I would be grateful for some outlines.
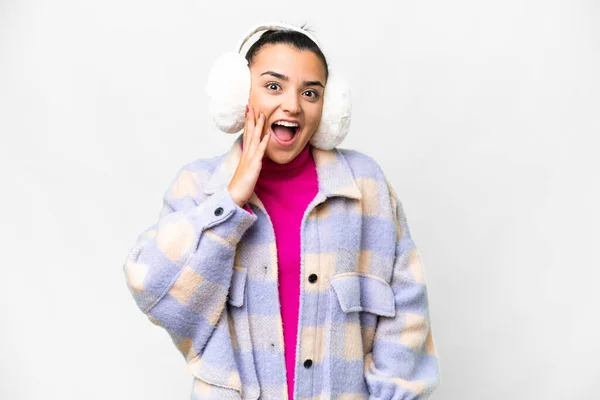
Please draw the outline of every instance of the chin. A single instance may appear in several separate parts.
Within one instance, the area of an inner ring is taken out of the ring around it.
[[[299,152],[295,151],[295,149],[283,150],[279,149],[275,150],[272,150],[268,148],[266,153],[266,157],[275,162],[279,164],[285,164],[291,161],[296,157]]]
[[[270,160],[275,162],[279,164],[285,164],[291,161],[303,150],[304,146],[308,145],[308,140],[301,134],[299,134],[294,143],[288,147],[284,147],[272,136],[271,141],[268,145],[266,151],[266,155]]]

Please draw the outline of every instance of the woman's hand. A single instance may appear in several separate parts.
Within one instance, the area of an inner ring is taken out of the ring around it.
[[[262,159],[265,153],[269,139],[271,135],[270,129],[261,140],[261,135],[265,121],[265,116],[260,111],[257,119],[252,107],[248,105],[246,115],[243,137],[243,146],[242,155],[238,165],[228,186],[229,191],[233,200],[241,207],[247,202],[252,195],[262,167]]]

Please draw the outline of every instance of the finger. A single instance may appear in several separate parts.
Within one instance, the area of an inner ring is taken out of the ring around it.
[[[253,147],[256,151],[261,141],[261,138],[264,127],[266,117],[261,111],[255,128],[253,143]]]
[[[263,158],[266,151],[271,134],[270,128],[261,141],[255,154],[255,156],[260,158],[261,159]]]
[[[260,140],[260,136],[258,140],[257,139],[257,134],[260,128],[261,129],[262,129],[260,125],[263,117],[261,112],[257,113],[256,123],[253,131],[249,132],[249,153],[250,157],[252,157],[256,151],[257,146]]]
[[[255,123],[255,115],[254,110],[252,106],[249,106],[248,119],[248,131],[250,134],[254,131]]]
[[[254,130],[254,111],[252,107],[248,104],[248,111],[245,123],[246,126],[245,131],[244,153],[247,153],[252,147],[251,142],[252,144],[252,134]]]
[[[243,142],[244,146],[242,152],[243,154],[247,152],[248,148],[248,131],[249,111],[249,105],[246,105],[245,112],[245,117],[243,135]]]

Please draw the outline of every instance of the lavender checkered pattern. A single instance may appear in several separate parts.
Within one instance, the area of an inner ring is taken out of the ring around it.
[[[285,350],[296,352],[294,399],[311,400],[403,400],[428,398],[440,383],[440,370],[429,317],[427,291],[420,255],[412,239],[401,203],[376,162],[360,152],[341,149],[327,151],[313,148],[312,152],[317,168],[319,192],[304,214],[301,231],[301,288],[297,348]],[[139,307],[153,323],[165,329],[185,359],[193,377],[191,399],[252,399],[273,400],[288,399],[279,298],[277,256],[273,227],[260,199],[254,194],[248,203],[254,214],[237,206],[230,197],[227,186],[241,156],[241,134],[228,153],[209,159],[199,159],[183,166],[165,193],[158,221],[140,235],[127,257],[124,268],[127,285]],[[306,278],[315,273],[319,279],[312,283]],[[313,362],[308,368],[303,364],[308,358]]]

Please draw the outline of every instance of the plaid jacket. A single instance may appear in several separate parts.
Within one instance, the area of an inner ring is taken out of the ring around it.
[[[376,162],[360,152],[341,149],[327,151],[311,148],[318,174],[319,192],[305,212],[301,228],[301,288],[297,348],[287,350],[296,352],[294,399],[313,400],[393,400],[426,399],[440,383],[438,360],[429,317],[427,291],[421,259],[410,234],[401,203]],[[248,399],[279,400],[288,398],[283,343],[283,333],[278,296],[277,255],[273,228],[264,207],[255,193],[248,203],[254,215],[236,205],[226,189],[241,155],[241,134],[229,152],[215,158],[195,160],[182,167],[165,193],[158,221],[139,236],[123,266],[127,285],[137,305],[153,323],[165,329],[185,359],[193,378],[191,399]]]

